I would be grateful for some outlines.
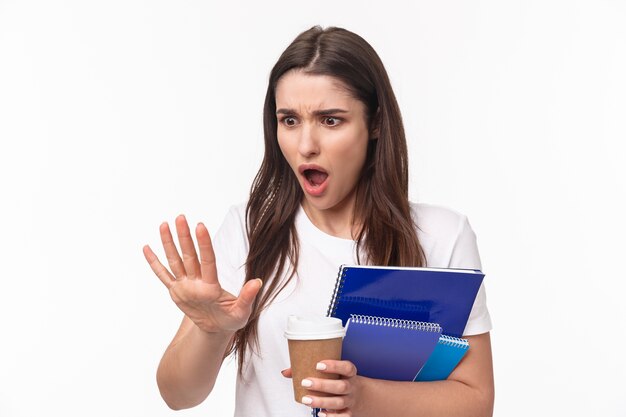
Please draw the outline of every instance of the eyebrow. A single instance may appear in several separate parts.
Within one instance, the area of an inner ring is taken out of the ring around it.
[[[317,110],[312,113],[316,116],[325,115],[343,113],[349,113],[349,111],[347,110],[342,109],[338,108],[333,108],[329,109]],[[291,109],[287,109],[281,108],[276,111],[276,114],[294,115],[298,113],[295,110]]]

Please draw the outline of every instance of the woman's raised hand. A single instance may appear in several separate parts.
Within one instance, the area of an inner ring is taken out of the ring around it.
[[[164,222],[160,227],[160,235],[170,270],[163,265],[148,245],[144,246],[143,253],[152,270],[168,289],[171,297],[178,307],[201,329],[210,333],[226,332],[231,333],[245,326],[250,316],[253,302],[261,287],[262,283],[260,279],[251,280],[246,283],[237,297],[222,289],[218,281],[214,251],[207,228],[200,222],[196,228],[196,234],[200,257],[198,258],[188,224],[184,216],[180,214],[175,221],[177,234],[182,254],[182,259],[172,237],[168,224]]]

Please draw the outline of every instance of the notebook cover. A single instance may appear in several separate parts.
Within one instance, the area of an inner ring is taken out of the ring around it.
[[[379,379],[402,381],[413,381],[417,374],[427,361],[437,344],[441,333],[441,328],[436,324],[411,321],[359,316],[352,316],[348,321],[342,348],[342,359],[351,361],[356,367],[358,375]]]
[[[345,326],[350,314],[395,318],[440,324],[445,334],[460,337],[463,332],[477,293],[484,276],[481,271],[457,269],[377,267],[369,266],[341,266],[335,289],[328,312],[329,316],[340,318]]]
[[[414,381],[432,381],[445,380],[456,367],[466,353],[469,348],[468,340],[455,338],[442,335],[439,340],[433,352],[421,370],[416,377]]]

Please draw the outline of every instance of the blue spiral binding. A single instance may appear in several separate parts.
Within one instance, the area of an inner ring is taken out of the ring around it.
[[[339,270],[335,285],[334,291],[327,311],[327,316],[332,317],[335,313],[337,306],[337,301],[341,294],[343,287],[347,270],[349,269],[342,265]]]

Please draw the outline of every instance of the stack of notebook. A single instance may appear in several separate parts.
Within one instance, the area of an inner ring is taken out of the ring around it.
[[[327,315],[340,318],[347,327],[343,345],[342,359],[353,361],[360,375],[380,379],[404,381],[430,381],[446,379],[463,357],[469,347],[467,340],[461,337],[478,291],[484,276],[481,271],[461,269],[381,267],[367,266],[341,266]]]

